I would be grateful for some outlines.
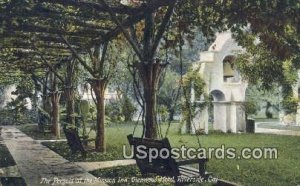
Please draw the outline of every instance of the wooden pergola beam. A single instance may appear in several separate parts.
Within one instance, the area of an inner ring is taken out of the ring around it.
[[[120,14],[135,15],[138,13],[144,12],[146,9],[150,9],[154,10],[160,8],[158,7],[167,6],[171,4],[174,3],[174,0],[154,0],[148,1],[144,5],[142,2],[142,6],[138,7],[131,7],[123,5],[119,3],[114,3],[116,4],[109,3],[110,0],[106,0],[106,2],[109,6],[111,10],[117,14]],[[60,4],[66,6],[71,6],[79,8],[92,8],[99,11],[105,12],[109,12],[110,10],[105,6],[99,3],[82,0],[75,1],[73,0],[36,0],[36,2],[43,2]]]
[[[41,2],[47,3],[51,3],[51,4],[55,3],[56,4],[60,4],[66,6],[71,6],[76,7],[81,9],[92,8],[98,11],[102,12],[106,12],[108,11],[107,8],[102,6],[102,5],[95,2],[91,2],[83,0],[78,1],[70,0],[36,0],[36,2],[43,3]],[[138,8],[136,8],[130,7],[122,5],[123,6],[118,5],[120,6],[116,6],[112,7],[113,11],[119,14],[124,14],[133,15],[142,10]]]
[[[94,30],[109,31],[113,28],[110,26],[104,26],[98,25],[100,24],[94,21],[99,21],[104,20],[104,18],[92,20],[90,19],[85,21],[79,20],[83,18],[73,16],[65,15],[62,13],[56,12],[58,13],[50,12],[43,12],[35,10],[26,10],[25,8],[25,10],[21,12],[17,12],[12,15],[0,15],[0,19],[7,20],[13,19],[14,18],[21,17],[24,19],[39,19],[41,18],[46,21],[47,20],[51,20],[51,21],[55,20],[59,20],[65,22],[72,22],[76,25],[86,29],[87,30]],[[108,21],[105,25],[109,25]]]
[[[3,39],[7,39],[26,40],[30,40],[34,37],[36,41],[46,42],[44,43],[50,42],[54,44],[64,44],[61,39],[57,34],[38,33],[30,33],[18,31],[13,31],[15,32],[4,32],[1,37],[0,35],[0,40]],[[68,36],[71,44],[78,47],[84,41],[86,42],[87,38],[88,40],[89,38],[74,36]],[[3,46],[3,41],[0,45],[0,47]]]
[[[106,33],[101,31],[89,30],[86,29],[86,30],[73,31],[73,32],[63,30],[52,27],[43,26],[39,25],[23,24],[19,24],[18,26],[14,25],[7,25],[7,30],[12,31],[20,31],[32,33],[44,33],[57,34],[74,36],[91,37],[95,37],[103,35],[107,34]]]
[[[104,0],[98,3],[85,0],[73,1],[75,0],[35,0],[28,3],[24,3],[24,7],[18,7],[14,6],[14,1],[9,2],[6,8],[0,16],[0,18],[4,18],[8,21],[2,23],[1,27],[5,30],[0,38],[9,40],[0,44],[0,49],[12,49],[12,55],[21,54],[31,56],[37,55],[37,51],[32,51],[27,49],[33,49],[30,43],[34,42],[36,47],[46,51],[44,58],[54,59],[62,56],[67,56],[74,55],[74,51],[70,50],[71,48],[80,54],[84,52],[83,47],[90,46],[93,44],[102,44],[113,39],[120,34],[145,18],[144,11],[155,11],[161,7],[173,4],[177,0],[150,0],[138,7],[131,7],[122,5],[117,2],[113,4],[108,0]],[[61,29],[62,26],[54,24],[56,20],[60,20],[65,23],[69,24],[75,29],[72,31]],[[69,11],[65,7],[73,8],[75,12]],[[118,25],[111,17],[112,13],[114,18],[118,20]],[[60,36],[68,40],[67,45]],[[88,10],[91,12],[84,14]],[[18,38],[23,41],[18,41]]]

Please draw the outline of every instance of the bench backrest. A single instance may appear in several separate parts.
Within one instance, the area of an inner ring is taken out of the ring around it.
[[[63,128],[67,141],[68,145],[69,145],[71,150],[73,151],[71,152],[75,152],[79,150],[81,152],[85,152],[85,150],[81,142],[80,138],[76,129],[64,127],[64,130]]]
[[[141,150],[148,152],[150,148],[154,148],[158,150],[159,153],[161,149],[166,149],[171,153],[171,147],[168,139],[166,138],[160,140],[145,138],[141,138],[133,137],[133,135],[128,135],[127,137],[130,145],[133,147],[134,151],[134,157],[141,172],[143,174],[153,173],[164,176],[177,176],[179,175],[179,171],[178,166],[175,160],[171,156],[171,154],[165,159],[159,156],[150,162],[148,157],[144,159],[141,159],[136,156],[138,155],[144,155],[137,151],[137,147],[140,146],[144,146]]]

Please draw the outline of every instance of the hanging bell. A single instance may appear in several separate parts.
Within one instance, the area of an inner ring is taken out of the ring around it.
[[[223,65],[223,76],[227,78],[234,77],[234,72],[233,65],[232,65],[228,62],[224,62]]]

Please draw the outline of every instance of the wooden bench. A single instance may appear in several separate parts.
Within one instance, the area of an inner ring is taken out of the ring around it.
[[[64,127],[63,130],[65,134],[67,141],[68,144],[73,154],[74,154],[78,151],[82,153],[83,158],[85,158],[87,153],[89,152],[93,152],[95,151],[95,147],[88,146],[88,142],[90,141],[94,141],[94,139],[84,139],[78,135],[78,131],[74,128],[70,128]]]
[[[162,149],[168,149],[169,152],[171,152],[171,147],[169,142],[167,138],[160,140],[151,139],[145,138],[137,138],[132,135],[128,135],[127,137],[130,145],[133,146],[134,152],[134,158],[143,176],[153,173],[157,175],[170,177],[174,177],[177,182],[179,178],[184,178],[195,177],[202,178],[206,181],[211,174],[211,173],[206,172],[205,164],[209,159],[191,159],[183,161],[177,161],[170,156],[166,158],[158,157],[154,159],[150,163],[148,158],[142,159],[138,158],[137,155],[142,155],[137,151],[137,147],[143,145],[143,149],[148,153],[150,148],[154,148],[158,150],[158,153]],[[198,164],[199,168],[198,169],[187,166],[185,166],[191,164]],[[176,185],[187,184],[186,182],[180,183],[176,182]]]

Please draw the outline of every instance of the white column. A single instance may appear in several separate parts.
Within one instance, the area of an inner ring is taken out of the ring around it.
[[[214,129],[217,130],[221,130],[223,132],[227,132],[227,116],[226,107],[227,107],[226,103],[218,102],[213,102],[214,106]]]
[[[231,130],[232,133],[236,133],[237,131],[237,107],[235,103],[233,102],[231,102],[230,107],[230,121],[229,125],[230,127],[226,130]]]
[[[206,134],[208,134],[208,109],[206,106],[204,109],[200,110],[200,108],[196,108],[196,114],[192,121],[193,122],[192,125],[192,133],[195,134],[195,131],[200,129],[205,131],[203,132]]]

